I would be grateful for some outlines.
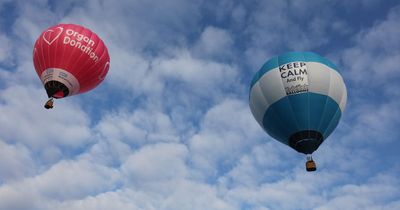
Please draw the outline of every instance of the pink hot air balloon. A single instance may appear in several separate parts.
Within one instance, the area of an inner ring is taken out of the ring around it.
[[[73,24],[58,24],[47,29],[43,32],[36,41],[33,53],[33,60],[35,69],[43,84],[50,99],[46,104],[45,108],[53,108],[53,98],[61,98],[86,92],[94,88],[102,82],[107,74],[109,69],[110,59],[107,49],[102,40],[94,33],[88,29],[82,26]]]

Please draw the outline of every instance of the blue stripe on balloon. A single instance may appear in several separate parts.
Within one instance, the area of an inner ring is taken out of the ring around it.
[[[256,82],[266,73],[271,70],[280,66],[281,65],[291,62],[299,61],[312,62],[318,62],[323,64],[339,72],[338,68],[332,62],[325,58],[319,55],[312,52],[289,52],[282,55],[276,56],[267,61],[262,67],[255,75],[252,80],[250,88],[251,89]]]
[[[291,135],[299,131],[306,130],[316,130],[323,134],[325,140],[333,131],[336,127],[341,116],[341,111],[338,104],[333,99],[328,96],[310,92],[308,93],[304,93],[287,96],[279,100],[270,106],[264,115],[263,122],[263,127],[269,135],[281,142],[288,145],[288,140]]]

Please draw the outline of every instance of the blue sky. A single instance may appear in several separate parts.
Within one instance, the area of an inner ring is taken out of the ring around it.
[[[235,210],[312,209],[322,210],[339,209],[400,209],[399,117],[400,79],[400,3],[396,1],[360,0],[346,1],[332,0],[310,1],[306,0],[290,1],[178,0],[114,1],[108,0],[22,1],[0,0],[0,210],[26,209],[35,210],[73,209],[182,210]],[[313,51],[332,60],[341,71],[348,89],[348,103],[340,124],[314,155],[319,168],[315,173],[307,173],[304,168],[304,156],[269,137],[254,120],[248,105],[248,91],[252,76],[269,57],[293,50]],[[77,23],[92,29],[104,40],[110,52],[111,67],[106,79],[99,87],[89,93],[57,100],[55,109],[49,111],[43,108],[46,94],[32,64],[32,46],[42,30],[57,23]]]

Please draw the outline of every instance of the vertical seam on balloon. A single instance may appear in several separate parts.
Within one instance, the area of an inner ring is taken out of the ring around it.
[[[283,97],[283,100],[287,99],[288,101],[289,106],[292,113],[292,115],[291,115],[293,119],[296,126],[296,129],[298,132],[299,128],[299,122],[298,124],[297,120],[295,116],[295,113],[291,103],[291,99],[290,99],[289,95],[287,95],[285,88],[283,84],[282,78],[279,79],[281,79],[280,83],[281,82],[283,88],[286,95],[287,96]],[[279,58],[280,56],[278,56],[277,59],[278,69],[280,65]],[[289,139],[285,139],[287,140],[288,143],[289,141]]]
[[[264,117],[264,116],[269,108],[270,108],[272,104],[269,103],[268,99],[265,94],[262,87],[261,86],[261,82],[258,82],[258,88],[259,88],[262,95],[264,99],[267,103],[267,108],[266,108],[264,113],[263,114],[263,119]]]
[[[261,96],[266,103],[266,108],[262,114],[263,116],[261,118],[261,125],[263,121],[263,117],[270,106],[269,102],[263,92],[260,84],[261,80],[259,81],[253,85],[253,88],[258,88],[261,94]],[[251,92],[250,93],[251,95]]]
[[[99,80],[97,76],[95,77],[90,77],[91,79],[87,81],[91,81],[90,82],[92,81],[96,83],[96,84],[100,84],[101,81],[103,81],[103,80]],[[96,70],[104,68],[105,62],[104,65],[99,65],[102,63],[97,63],[97,64],[91,67],[90,69],[98,69]],[[104,56],[105,54],[106,56],[106,50],[104,50],[101,55],[100,57],[99,55],[99,61],[102,60],[103,60]],[[94,71],[89,71],[93,74]],[[105,48],[104,42],[103,45]]]
[[[66,45],[65,47],[62,47],[62,55],[61,53],[62,57],[61,66],[64,68],[67,66],[68,62],[65,61],[68,59],[64,59],[64,55],[66,55],[66,53],[65,53],[67,49]],[[66,24],[64,24],[63,27],[66,27]],[[68,71],[67,69],[62,69],[67,71]],[[65,35],[64,36],[65,38]]]
[[[71,67],[71,71],[74,70],[76,70],[78,66],[79,62],[80,63],[79,61],[82,57],[84,54],[85,53],[81,52],[78,57],[74,62],[74,64],[72,68]],[[80,25],[79,34],[83,34],[81,33],[86,30],[85,27],[81,26]],[[73,47],[74,50],[78,49],[77,47]],[[79,80],[81,77],[79,74],[79,79],[77,80],[80,81],[82,80]],[[76,77],[78,77],[78,75],[73,75]],[[94,32],[92,32],[89,30],[92,34]],[[85,65],[81,65],[79,66],[83,66]],[[85,61],[88,62],[88,60]],[[75,39],[76,41],[76,38]],[[81,87],[81,84],[80,85]]]
[[[328,128],[330,127],[333,121],[333,120],[340,110],[340,107],[338,107],[338,108],[335,112],[335,113],[331,119],[329,121],[327,128]],[[323,132],[323,136],[325,139],[325,136],[328,130],[329,129],[327,129]]]
[[[307,114],[308,112],[307,118],[307,122],[308,136],[310,136],[310,132],[311,128],[310,123],[311,113],[310,106],[311,108],[310,101],[310,93],[308,89],[310,88],[308,86],[307,88]],[[309,74],[312,72],[308,69],[307,65],[305,65],[307,69],[307,80],[309,84],[310,80],[309,82],[309,77],[308,73]],[[305,53],[302,53],[303,58],[304,62],[307,62],[308,60],[308,59],[306,60],[306,58]],[[309,85],[308,83],[307,85]]]
[[[104,50],[100,53],[103,53],[99,56],[99,60],[97,64],[93,66],[89,69],[93,69],[96,68],[96,69],[100,68],[104,68],[104,66],[99,65],[101,64],[100,60],[101,61],[108,50]],[[96,51],[100,46],[100,44],[104,47],[102,48],[106,48],[104,43],[99,37],[99,41],[101,40],[96,47]],[[94,77],[89,77],[93,79],[91,79],[91,80],[95,80],[98,84],[98,81],[102,81],[103,80],[98,80],[98,78],[94,79],[93,78]],[[88,71],[93,74],[94,71]]]
[[[107,47],[105,45],[104,41],[99,38],[99,41],[100,39],[104,49],[102,52],[101,56],[99,56],[99,61],[104,59],[105,56],[108,56],[109,58],[109,55]],[[105,75],[104,72],[103,73],[106,63],[108,62],[108,69],[110,66],[110,59],[107,59],[109,60],[103,65],[105,66],[100,66],[100,68],[104,69],[101,72],[101,74],[104,74],[103,79],[101,80],[100,80],[97,78],[94,80],[99,81],[103,81],[105,79],[106,73]]]
[[[81,72],[82,74],[79,75],[80,80],[82,84],[86,83],[86,80],[82,79],[85,78],[89,71],[89,69],[83,69],[86,65],[86,64],[90,62],[90,59],[87,59],[80,67],[81,69],[82,67]],[[81,58],[84,54],[85,53],[81,53],[78,58],[77,61],[80,60]],[[90,38],[91,40],[92,38],[94,33],[92,32],[94,31],[88,30],[91,33]],[[82,31],[80,31],[81,35],[83,30],[84,31],[86,29],[82,27]],[[100,43],[97,43],[96,47],[96,49],[99,44]],[[73,67],[76,67],[78,63],[78,62],[75,63],[77,64]],[[95,50],[91,51],[94,52],[95,52]],[[89,56],[90,58],[90,55]]]
[[[78,76],[74,70],[78,62],[76,62],[80,59],[79,58],[74,61],[72,61],[76,64],[73,66],[71,65],[70,69],[64,69],[67,71],[72,74],[75,78],[77,78],[79,86],[79,89],[80,89],[81,86],[80,81],[78,78]],[[71,52],[68,60],[66,64],[68,65],[70,62],[74,54],[77,49],[77,47],[72,47],[72,51]],[[78,26],[79,25],[71,24],[65,24],[66,27],[74,26]],[[67,46],[66,45],[64,49],[66,49],[69,47]],[[74,94],[76,94],[80,91],[78,90],[78,92],[74,92]],[[80,25],[79,27],[83,29],[82,25],[81,27]],[[74,31],[76,30],[75,28]],[[71,93],[72,95],[72,90]],[[76,41],[76,38],[75,39]]]
[[[55,46],[54,55],[53,62],[54,62],[52,66],[52,67],[56,67],[55,66],[54,64],[56,64],[56,63],[58,56],[59,58],[57,50],[60,42],[60,40],[56,40],[55,42]],[[56,26],[55,28],[57,28]]]
[[[72,49],[70,53],[69,54],[66,64],[69,64],[73,56],[76,49],[76,47],[72,47]],[[66,70],[76,77],[77,78],[78,78],[76,74],[73,73],[76,73],[72,71],[75,69],[71,68],[69,69],[64,69]],[[65,27],[69,27],[75,25],[73,24],[65,24]],[[69,46],[65,46],[66,49]],[[78,81],[79,83],[79,78]]]
[[[43,41],[41,39],[40,41],[41,57],[41,61],[43,61],[43,63],[42,63],[44,68],[41,70],[40,74],[42,74],[44,70],[45,71],[47,69],[44,69],[48,67],[48,65],[46,64],[46,60],[44,54],[45,49],[44,51]],[[38,76],[40,77],[42,76],[41,75]],[[40,35],[42,36],[45,34]],[[43,78],[39,78],[41,79]],[[43,81],[42,82],[43,84]]]
[[[108,72],[108,70],[110,67],[110,58],[104,65],[102,68],[100,75],[98,77],[98,81],[103,81],[105,78]],[[106,72],[106,67],[107,63],[108,65],[107,71]],[[101,58],[103,58],[104,52],[102,56]],[[108,52],[107,53],[108,55]]]
[[[87,74],[84,74],[84,76],[89,75],[89,73],[91,73],[94,71],[88,71],[90,70],[96,68],[94,67],[99,68],[96,66],[100,66],[101,62],[100,62],[102,59],[107,50],[103,50],[101,55],[99,55],[99,62],[92,66],[88,69]],[[98,40],[98,42],[95,49],[92,51],[94,52],[98,51],[97,50],[100,46],[100,45],[104,47],[105,48],[106,48],[104,43],[103,40],[100,39],[100,37],[98,37],[93,31],[91,37],[96,36],[97,36]]]
[[[109,55],[107,47],[106,48],[105,44],[103,40],[101,40],[103,44],[104,48],[104,49],[101,56],[100,55],[99,60],[102,60],[104,56],[108,55],[109,58]],[[108,72],[108,70],[106,74],[104,71],[105,71],[105,65],[107,64],[104,64],[103,68],[102,66],[103,70],[101,72],[102,76],[103,76],[101,80],[98,81],[102,81],[104,80],[106,75]],[[106,63],[108,62],[108,68],[110,68],[110,57]]]
[[[278,121],[274,123],[278,124],[277,128],[278,127],[284,130],[285,126],[285,123],[281,120],[280,116],[276,111],[274,106],[272,105],[274,104],[270,104],[263,114],[261,122],[262,126],[263,129],[270,135],[274,138],[275,138],[274,136],[269,133],[267,128],[264,127],[264,120],[269,109],[270,111],[271,109],[270,113],[274,113],[273,114],[278,117],[273,117]],[[282,140],[286,142],[282,142],[287,144],[289,143],[288,139],[280,139],[276,138],[280,143]],[[263,97],[264,97],[268,104],[268,102],[267,97],[265,96],[263,91],[261,90]],[[260,90],[261,88],[261,86],[259,84]],[[283,98],[279,100],[284,100],[284,98]],[[275,101],[274,105],[276,103]],[[278,135],[279,137],[279,134]]]
[[[269,133],[267,128],[264,127],[264,119],[268,110],[271,109],[271,112],[276,114],[278,117],[275,118],[278,120],[278,125],[283,129],[285,124],[284,123],[281,119],[279,115],[277,114],[273,105],[274,104],[278,102],[279,100],[274,102],[275,103],[270,103],[268,100],[268,96],[267,98],[261,86],[262,82],[261,84],[262,79],[260,78],[258,82],[257,81],[259,89],[260,87],[260,91],[262,95],[262,96],[269,105],[263,114],[261,121],[262,126],[264,130],[268,133]],[[278,139],[281,143],[281,140],[287,141],[285,142],[288,143],[288,139]],[[280,99],[281,100],[284,100],[285,96]],[[255,86],[254,84],[253,88]]]
[[[36,47],[36,43],[39,45],[40,40],[39,42],[38,40],[35,44],[34,48],[36,52],[37,56],[36,55],[37,59],[36,58],[37,62],[37,63],[39,67],[40,73],[40,75],[38,75],[41,81],[41,76],[43,69],[44,68],[42,64],[42,60],[41,58],[42,56],[39,56],[39,53],[37,48]],[[42,53],[40,54],[42,55]]]
[[[329,83],[328,90],[325,100],[325,102],[321,118],[320,119],[319,125],[318,126],[318,130],[321,131],[321,127],[324,119],[326,118],[326,111],[328,100],[330,97],[331,88],[332,82],[332,70],[329,69]],[[326,131],[327,130],[323,131],[324,135],[323,137],[325,138],[325,135]],[[329,120],[332,120],[335,115],[333,115],[333,117]],[[329,128],[329,124],[328,122],[328,126]]]
[[[266,114],[268,109],[271,109],[271,113],[273,113],[278,117],[273,118],[277,120],[278,121],[274,123],[277,123],[279,128],[284,129],[285,127],[285,125],[283,121],[281,120],[280,115],[277,114],[274,106],[270,106],[266,111],[263,116],[262,119],[262,126],[265,131],[271,136],[276,139],[280,142],[284,143],[288,145],[289,145],[289,140],[287,139],[282,139],[276,138],[268,132],[268,129],[264,127],[264,119],[266,116]],[[278,135],[279,136],[280,132]],[[284,141],[286,142],[281,142]],[[284,100],[283,98],[282,100]],[[282,133],[284,133],[283,131]]]
[[[328,129],[331,125],[333,121],[333,120],[340,110],[340,113],[343,113],[343,110],[341,110],[340,105],[341,102],[343,98],[343,93],[342,91],[342,96],[340,101],[338,105],[338,108],[328,124],[328,128],[327,126]],[[344,82],[343,80],[344,90],[345,91],[347,92],[346,88],[344,84]],[[327,131],[327,129],[323,134],[324,137],[325,135]]]
[[[55,45],[54,46],[52,49],[51,45],[47,45],[49,46],[49,51],[50,53],[48,54],[49,58],[48,61],[49,59],[49,64],[48,66],[52,68],[53,68],[57,67],[55,66],[56,62],[55,62],[57,58],[57,47],[60,40],[56,40],[51,43]],[[51,27],[54,28],[51,30],[56,31],[53,29],[58,28],[57,27],[58,25]],[[53,94],[53,96],[56,95],[57,92]],[[58,85],[55,87],[58,88]]]
[[[341,109],[341,112],[345,112],[344,111],[346,105],[347,99],[347,89],[344,82],[344,80],[340,75],[340,77],[343,87],[342,96],[341,94],[340,100],[338,104],[339,104],[339,108]],[[341,105],[342,103],[344,98],[346,98],[346,101],[344,105],[343,104],[343,108],[342,110]],[[346,95],[344,94],[345,92],[346,94]]]
[[[58,50],[59,46],[62,41],[63,40],[56,40],[55,43],[55,50],[54,55],[53,62],[56,62],[59,57]],[[68,90],[68,95],[72,94],[73,90],[69,90],[68,86],[67,88]],[[60,24],[59,24],[54,27],[55,28],[59,27]],[[57,63],[53,63],[52,67],[55,67],[55,64]],[[66,94],[65,96],[63,91],[63,97],[67,97]],[[62,38],[60,33],[60,39]],[[60,68],[60,66],[57,66],[57,68]],[[60,32],[62,33],[65,31]],[[56,94],[55,92],[54,96]]]
[[[87,69],[83,75],[82,73],[82,78],[84,78],[88,75],[91,75],[88,73],[93,73],[92,69],[98,66],[99,66],[100,62],[100,61],[102,58],[105,52],[105,49],[102,53],[101,57],[100,55],[99,58],[98,63],[94,63],[96,64]],[[98,42],[95,49],[94,48],[93,52],[96,52],[98,48],[99,48],[101,44],[102,45],[105,47],[105,45],[101,39],[96,35],[98,39]],[[95,33],[91,31],[92,35],[91,34],[91,39],[95,34]],[[82,81],[86,83],[88,81],[92,81],[90,80],[84,80]],[[84,63],[86,64],[86,63],[90,61],[88,59],[88,61]]]
[[[47,52],[49,52],[45,55],[47,59],[45,59],[46,61],[46,65],[47,67],[51,67],[50,63],[51,65],[50,59],[51,61],[50,45],[46,44],[45,47],[46,45],[45,49],[46,47],[45,51]]]

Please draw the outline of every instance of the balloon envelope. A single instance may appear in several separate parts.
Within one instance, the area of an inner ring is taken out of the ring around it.
[[[35,69],[43,84],[49,97],[60,98],[86,92],[94,88],[102,82],[108,72],[110,59],[107,49],[102,40],[94,33],[88,29],[82,26],[73,24],[58,24],[47,29],[41,33],[35,44],[33,54],[33,60]]]
[[[346,105],[347,95],[346,87],[337,67],[330,61],[312,52],[290,52],[288,53],[274,57],[266,62],[262,67],[255,75],[251,84],[249,102],[252,113],[257,121],[270,136],[279,141],[291,147],[297,151],[306,154],[310,154],[316,150],[319,146],[333,131],[337,126]]]

